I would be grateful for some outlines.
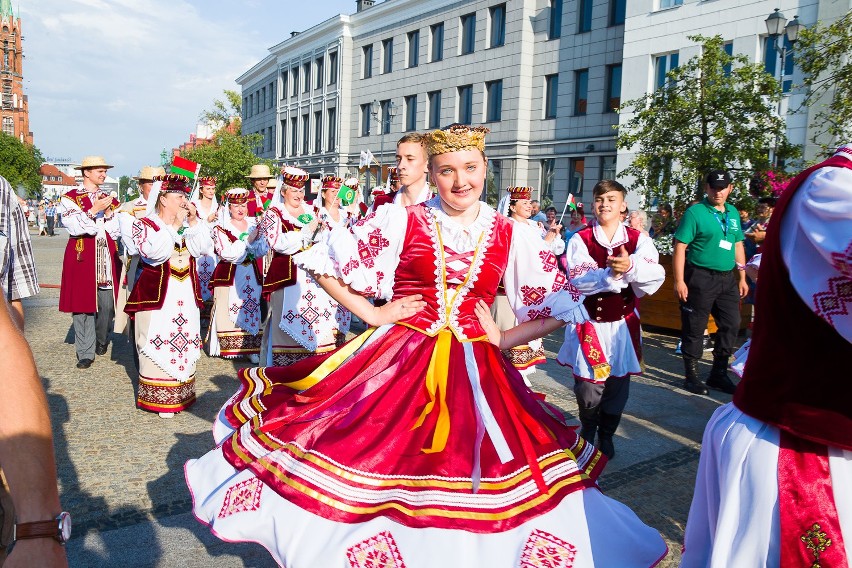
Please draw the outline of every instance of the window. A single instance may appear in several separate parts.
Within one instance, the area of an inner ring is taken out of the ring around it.
[[[574,113],[574,115],[579,116],[585,115],[587,113],[588,93],[588,70],[583,70],[575,71]]]
[[[626,12],[626,0],[610,0],[610,4],[609,25],[612,26],[624,24]]]
[[[460,50],[461,55],[473,53],[475,49],[475,35],[476,17],[475,13],[465,15],[460,18],[461,26],[461,39]]]
[[[304,94],[310,92],[311,82],[311,66],[310,62],[303,64],[302,69],[302,75],[303,81],[302,85]]]
[[[607,84],[606,99],[607,103],[603,112],[616,112],[620,104],[621,83],[622,73],[622,64],[612,65],[607,67]]]
[[[244,119],[249,116],[248,115],[249,107],[250,109],[249,102],[249,98],[247,97],[243,97],[243,101],[241,111],[242,116]]]
[[[415,131],[417,128],[417,95],[405,96],[405,108],[406,122],[405,131]]]
[[[272,108],[275,104],[275,92],[276,86],[274,82],[271,82],[268,87],[269,101],[269,105],[268,103],[269,108]]]
[[[281,83],[280,92],[281,98],[283,101],[286,97],[288,88],[288,84],[289,74],[288,69],[280,72],[280,85]]]
[[[486,82],[487,105],[486,120],[488,122],[496,122],[501,120],[502,112],[502,80]]]
[[[490,22],[491,27],[490,32],[490,47],[504,46],[505,42],[506,6],[505,3],[489,8]]]
[[[733,42],[726,42],[723,46],[724,52],[729,56],[733,55]],[[730,76],[732,68],[730,63],[723,65],[723,71],[725,76]]]
[[[309,144],[310,140],[309,135],[309,115],[305,113],[302,117],[302,154],[306,155],[310,153],[310,148]]]
[[[290,154],[291,156],[295,156],[298,151],[298,127],[297,118],[293,117],[290,121],[290,137],[291,135]]]
[[[434,62],[441,61],[443,57],[444,29],[444,22],[430,26],[431,36],[431,61]]]
[[[280,145],[278,155],[282,157],[287,155],[287,150],[286,143],[287,139],[286,134],[286,130],[287,122],[285,118],[280,121]]]
[[[666,86],[668,80],[667,80],[666,76],[668,72],[678,67],[679,53],[672,53],[670,54],[660,55],[655,57],[655,73],[654,88],[658,89]]]
[[[429,109],[428,128],[433,129],[440,128],[441,114],[441,91],[432,91],[427,94],[428,97]]]
[[[370,136],[371,111],[371,103],[361,104],[361,136]]]
[[[418,67],[419,55],[419,43],[420,39],[419,30],[414,30],[416,31],[409,32],[407,36],[408,42],[408,68]]]
[[[314,114],[314,153],[318,154],[322,152],[322,115],[321,111],[316,111]]]
[[[592,26],[592,10],[593,0],[578,0],[578,33],[590,32]]]
[[[494,201],[491,202],[499,202],[503,187],[502,176],[502,164],[501,160],[492,159],[488,161],[488,169],[489,177],[483,197],[486,201],[491,197]]]
[[[254,97],[255,104],[254,105],[253,114],[259,114],[260,110],[260,92],[259,90],[255,92]]]
[[[381,132],[384,134],[389,134],[391,130],[391,122],[392,118],[391,113],[392,109],[390,100],[380,100],[381,116]]]
[[[329,79],[328,84],[332,85],[337,83],[337,52],[335,51],[328,54],[329,62]]]
[[[382,42],[383,65],[383,73],[392,73],[393,57],[393,38],[387,39]]]
[[[249,115],[247,116],[251,116],[253,115],[254,103],[254,95],[250,93],[249,98]]]
[[[332,152],[336,150],[336,131],[337,127],[336,122],[336,108],[331,108],[327,110],[327,130],[328,136],[327,151]]]
[[[585,164],[584,158],[573,158],[570,160],[569,183],[569,193],[574,195],[578,202],[582,201],[583,188]]]
[[[553,200],[553,186],[555,171],[555,158],[540,159],[540,180],[539,187],[541,200]]]
[[[602,156],[601,161],[601,179],[608,179],[615,180],[617,175],[616,168],[617,157],[613,155],[614,156]]]
[[[472,85],[467,85],[458,87],[458,99],[459,103],[458,110],[458,122],[462,124],[472,124]]]
[[[298,66],[291,69],[292,78],[291,76],[291,97],[297,96],[299,89],[300,78]]]
[[[550,12],[548,36],[549,40],[561,38],[562,19],[563,5],[563,0],[550,0]]]
[[[671,8],[677,6],[682,5],[683,0],[661,0],[659,5],[660,9]]]
[[[766,37],[764,40],[764,63],[766,72],[778,79],[779,74],[778,70],[780,65],[780,55],[774,38]],[[782,93],[788,93],[792,86],[792,81],[786,78],[794,73],[794,59],[791,54],[792,45],[784,34],[783,40],[786,51],[783,74],[785,78],[782,85]]]
[[[363,47],[363,78],[372,78],[372,70],[373,48],[372,44]]]
[[[14,136],[14,118],[6,116],[8,117],[3,117],[2,127],[2,131],[6,134]]]
[[[544,118],[547,119],[556,118],[557,111],[558,91],[558,74],[545,76],[545,93]]]
[[[266,105],[267,101],[266,96],[266,86],[261,89],[260,111],[266,110]]]
[[[269,152],[273,152],[274,150],[274,136],[273,129],[271,126],[267,128],[268,145],[267,147]]]
[[[320,57],[315,60],[315,76],[314,89],[321,89],[323,85],[324,73],[324,58]]]

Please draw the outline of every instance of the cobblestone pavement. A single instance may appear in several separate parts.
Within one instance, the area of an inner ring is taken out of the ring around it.
[[[169,421],[135,408],[136,375],[132,361],[132,346],[124,337],[113,335],[109,354],[98,358],[89,370],[76,370],[70,315],[58,313],[58,287],[44,287],[40,295],[26,301],[27,334],[46,387],[53,421],[62,503],[74,515],[75,527],[68,554],[72,566],[266,566],[275,565],[261,546],[225,544],[210,535],[208,528],[190,519],[191,500],[183,476],[183,463],[208,451],[212,447],[211,424],[216,412],[237,387],[236,369],[244,364],[203,356],[197,367],[197,404]],[[675,337],[645,332],[646,374],[633,380],[631,397],[616,439],[617,454],[600,479],[601,490],[631,507],[645,522],[659,530],[669,544],[670,553],[661,566],[676,566],[680,556],[680,545],[691,497],[703,428],[712,412],[731,398],[726,395],[695,396],[676,388],[682,380],[680,358],[674,354]],[[532,379],[535,389],[542,392],[576,424],[576,407],[568,373],[551,359]],[[55,285],[60,283],[62,256],[67,236],[61,229],[55,238],[32,236],[41,284]],[[545,339],[545,347],[553,357],[561,342],[561,332]]]

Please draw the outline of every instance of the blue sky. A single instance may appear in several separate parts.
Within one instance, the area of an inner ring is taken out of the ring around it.
[[[306,29],[340,13],[350,14],[355,11],[355,0],[323,0],[312,2],[289,0],[246,0],[237,2],[221,0],[20,0],[24,45],[24,92],[29,96],[30,124],[35,143],[45,157],[63,157],[78,161],[85,155],[102,155],[115,166],[115,175],[135,175],[141,166],[157,162],[163,149],[179,145],[194,131],[199,116],[226,89],[239,89],[233,80],[265,56],[271,46],[290,36],[290,31]]]

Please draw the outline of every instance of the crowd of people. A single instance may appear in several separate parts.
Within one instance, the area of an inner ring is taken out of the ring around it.
[[[358,179],[325,176],[313,201],[307,171],[285,166],[277,180],[263,163],[252,167],[245,187],[217,190],[215,177],[191,179],[145,166],[138,175],[139,197],[124,204],[99,190],[111,165],[98,155],[85,158],[79,167],[84,183],[62,197],[58,208],[70,236],[64,259],[59,309],[72,314],[78,368],[87,369],[109,349],[109,330],[125,332],[134,341],[139,373],[138,407],[170,419],[195,401],[196,366],[202,352],[252,363],[239,371],[240,387],[214,419],[214,449],[185,467],[196,515],[224,540],[260,542],[282,566],[311,566],[383,556],[400,565],[558,565],[653,566],[667,554],[664,540],[626,507],[600,493],[595,480],[616,452],[613,438],[628,400],[630,377],[642,373],[641,297],[657,293],[665,278],[656,244],[672,238],[674,291],[680,302],[686,391],[705,395],[708,387],[733,395],[735,401],[718,409],[707,428],[683,554],[684,566],[778,565],[781,557],[810,563],[847,558],[851,540],[848,487],[852,487],[852,414],[843,385],[831,381],[833,356],[851,355],[848,298],[852,148],[801,174],[778,204],[782,221],[770,221],[774,202],[761,199],[753,219],[727,202],[734,182],[725,169],[706,172],[703,198],[678,214],[663,204],[653,216],[626,207],[627,190],[614,179],[594,184],[589,217],[577,203],[564,227],[555,207],[540,208],[530,187],[510,187],[496,210],[481,200],[487,172],[486,128],[454,125],[425,134],[408,134],[397,143],[397,165],[384,189],[374,190],[370,207],[358,201]],[[576,431],[532,389],[525,375],[544,360],[540,339],[564,326],[564,339],[556,359],[572,374],[581,427]],[[748,242],[762,264],[754,342],[738,362],[743,381],[737,387],[727,374],[739,323],[739,303],[747,294]],[[709,314],[717,321],[712,370],[704,383],[697,376]],[[31,521],[19,524],[18,536],[63,540],[64,512],[52,532]],[[786,331],[802,321],[813,331],[802,357]],[[798,369],[817,365],[816,388],[799,389]],[[367,330],[346,341],[353,316],[367,324]],[[46,492],[46,508],[57,509],[55,493]],[[56,554],[27,545],[23,553]]]

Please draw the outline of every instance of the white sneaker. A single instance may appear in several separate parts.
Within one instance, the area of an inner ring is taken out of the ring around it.
[[[675,350],[675,354],[679,355],[683,353],[682,352],[681,347],[682,343],[680,340],[677,345]]]
[[[256,354],[249,354],[248,359],[251,363],[256,365],[259,364],[259,356]]]
[[[170,419],[175,417],[175,413],[169,412],[159,412],[159,417],[165,419]]]

